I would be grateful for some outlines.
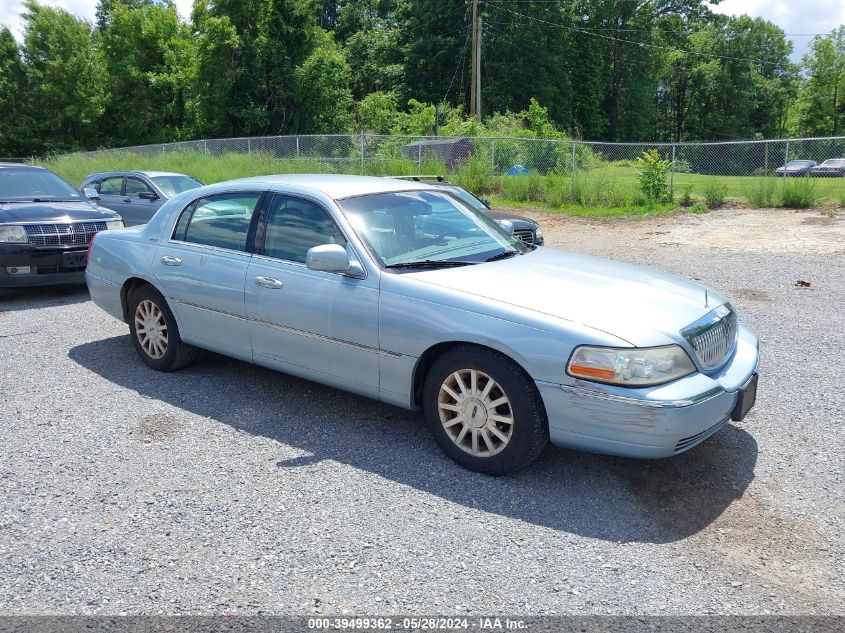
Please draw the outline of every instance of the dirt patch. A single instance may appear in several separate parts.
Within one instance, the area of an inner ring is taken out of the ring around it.
[[[164,442],[172,439],[178,436],[181,429],[181,425],[177,419],[168,415],[156,414],[152,414],[144,417],[139,421],[137,430],[132,433],[136,438],[145,443]]]
[[[735,288],[730,291],[730,296],[740,299],[762,302],[771,302],[772,300],[768,294],[759,290],[751,288]]]
[[[740,252],[761,252],[845,255],[845,215],[840,213],[831,217],[827,210],[749,209],[738,208],[715,210],[705,214],[696,214],[680,212],[662,215],[609,219],[579,218],[530,209],[512,208],[513,212],[531,217],[541,223],[548,244],[564,248],[583,249],[586,241],[602,244],[602,249],[611,252],[617,247],[635,241],[652,243],[659,247],[686,246]]]

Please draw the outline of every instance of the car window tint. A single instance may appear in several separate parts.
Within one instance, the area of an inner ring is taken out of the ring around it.
[[[304,263],[309,249],[315,246],[326,244],[339,244],[345,247],[347,242],[343,235],[328,213],[316,203],[305,200],[282,195],[275,195],[268,214],[263,253],[268,256],[295,262]]]
[[[123,178],[122,176],[104,178],[99,185],[99,193],[107,195],[120,195],[122,190]]]
[[[262,192],[250,192],[248,193],[224,194],[200,199],[186,208],[178,220],[174,233],[174,238],[182,241],[235,250],[245,251],[252,216]]]
[[[125,191],[126,196],[138,198],[141,192],[152,192],[148,185],[138,178],[131,177],[127,177]]]

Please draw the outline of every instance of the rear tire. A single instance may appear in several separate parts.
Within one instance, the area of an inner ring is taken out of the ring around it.
[[[426,421],[436,442],[447,455],[464,468],[489,475],[501,475],[513,473],[525,467],[538,457],[548,442],[548,425],[544,405],[533,381],[515,361],[490,349],[469,345],[462,345],[448,351],[435,361],[428,373],[423,394],[423,406]]]
[[[154,370],[165,372],[174,371],[191,363],[195,358],[197,349],[185,343],[181,339],[176,321],[163,296],[150,285],[145,284],[133,290],[129,297],[128,308],[130,334],[135,349],[142,361]]]

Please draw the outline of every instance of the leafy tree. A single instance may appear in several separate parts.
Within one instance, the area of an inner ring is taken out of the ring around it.
[[[193,51],[192,41],[186,26],[181,25],[174,4],[145,3],[137,8],[129,8],[125,3],[115,3],[111,9],[108,22],[102,33],[100,45],[108,73],[111,96],[103,117],[111,123],[112,143],[126,145],[167,141],[179,136],[183,124],[186,75]]]
[[[43,6],[33,0],[25,0],[23,13],[24,37],[22,50],[26,76],[28,102],[24,109],[24,115],[28,121],[29,138],[20,140],[25,151],[38,152],[70,150],[93,145],[103,137],[95,125],[102,114],[107,100],[105,67],[96,45],[97,39],[91,25],[62,9]]]
[[[389,134],[396,123],[398,115],[398,103],[396,95],[391,92],[372,92],[362,99],[357,105],[357,116],[360,129],[377,134]]]
[[[22,105],[27,101],[25,91],[25,74],[18,46],[11,32],[6,26],[0,29],[0,154],[4,157],[19,157],[22,149],[19,139],[19,135],[25,123],[22,119]]]
[[[350,88],[350,69],[344,57],[336,47],[327,45],[315,49],[296,70],[295,79],[300,92],[298,98],[300,108],[297,114],[302,120],[298,127],[304,131],[316,133],[337,133],[351,130],[353,121],[353,101]]]
[[[845,24],[836,29],[829,36],[813,38],[809,51],[802,61],[807,74],[807,80],[803,87],[800,102],[800,133],[810,135],[841,135],[845,129]]]

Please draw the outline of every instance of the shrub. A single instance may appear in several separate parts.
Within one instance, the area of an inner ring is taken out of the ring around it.
[[[818,202],[818,194],[815,183],[811,178],[787,178],[781,191],[780,206],[791,208],[809,208],[815,206]]]
[[[691,208],[691,212],[699,214],[707,213],[709,209],[704,203],[700,202],[696,202]]]
[[[727,193],[727,185],[717,180],[709,180],[704,187],[704,192],[705,202],[708,208],[714,209],[724,205]]]
[[[460,186],[477,195],[482,195],[490,193],[493,189],[494,185],[494,179],[490,162],[482,157],[476,156],[472,156],[457,168],[454,179]]]
[[[655,149],[643,152],[635,161],[640,189],[647,202],[652,203],[666,202],[670,200],[671,194],[668,183],[669,160],[661,158],[659,152]]]
[[[694,201],[692,196],[693,184],[688,184],[684,186],[683,191],[680,198],[680,205],[684,207],[690,207]]]
[[[535,201],[540,202],[545,199],[545,179],[541,176],[537,174],[529,174],[518,176],[503,176],[500,184],[501,194],[503,198],[520,202]]]
[[[746,189],[746,198],[752,206],[760,208],[776,207],[778,200],[778,196],[777,187],[778,183],[776,179],[769,177],[761,177],[754,180],[754,183]]]
[[[545,178],[545,188],[544,195],[546,203],[552,207],[559,207],[569,200],[570,192],[568,179],[563,176],[554,174],[551,174]]]

